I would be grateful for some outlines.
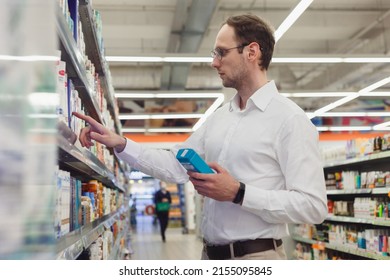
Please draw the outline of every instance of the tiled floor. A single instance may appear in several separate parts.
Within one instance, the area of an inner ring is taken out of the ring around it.
[[[181,227],[177,228],[168,228],[166,232],[166,243],[162,242],[159,231],[159,224],[153,224],[153,218],[149,216],[137,217],[137,225],[133,230],[132,234],[131,245],[133,252],[131,259],[140,260],[199,260],[201,256],[202,242],[195,234],[183,234]]]

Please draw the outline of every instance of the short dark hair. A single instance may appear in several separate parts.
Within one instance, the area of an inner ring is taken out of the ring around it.
[[[274,32],[274,28],[268,23],[264,20],[255,15],[249,14],[242,15],[232,16],[227,19],[224,24],[226,24],[234,28],[236,37],[241,44],[249,43],[253,42],[257,42],[260,46],[262,54],[262,58],[259,62],[260,68],[267,70],[269,66],[272,59],[274,48],[275,43]]]

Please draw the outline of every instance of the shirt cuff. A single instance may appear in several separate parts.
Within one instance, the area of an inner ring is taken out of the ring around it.
[[[118,158],[122,160],[131,165],[135,165],[134,164],[138,159],[141,154],[142,150],[142,146],[139,144],[133,141],[126,138],[126,145],[123,151],[121,152],[116,152],[114,148],[114,151],[115,153]]]
[[[244,198],[241,204],[243,208],[254,210],[252,209],[260,210],[264,209],[264,202],[268,201],[267,200],[267,197],[266,192],[263,191],[250,185],[246,184],[246,186]],[[261,201],[263,203],[258,203]]]

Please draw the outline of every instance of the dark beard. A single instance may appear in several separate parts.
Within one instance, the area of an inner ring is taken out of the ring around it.
[[[238,89],[242,87],[242,83],[245,79],[247,75],[246,74],[246,69],[243,69],[241,66],[239,70],[234,72],[234,77],[233,79],[229,78],[225,80],[222,80],[223,86],[227,88],[231,88]]]

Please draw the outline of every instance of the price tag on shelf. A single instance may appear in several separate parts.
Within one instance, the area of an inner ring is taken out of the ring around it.
[[[67,260],[66,257],[66,250],[65,250],[61,252],[57,255],[56,259],[59,260]]]
[[[104,226],[106,229],[110,229],[110,228],[112,224],[111,219],[108,220],[104,222]]]
[[[102,235],[103,234],[105,230],[104,225],[99,225],[99,227],[97,229],[98,236]]]
[[[87,248],[98,238],[100,234],[99,233],[99,228],[101,228],[100,225],[99,227],[92,230],[90,232],[83,236],[82,240],[83,242],[84,247]],[[103,230],[104,232],[104,229]]]
[[[74,260],[80,255],[84,248],[82,240],[79,240],[69,248],[68,251],[67,259],[70,260]]]

